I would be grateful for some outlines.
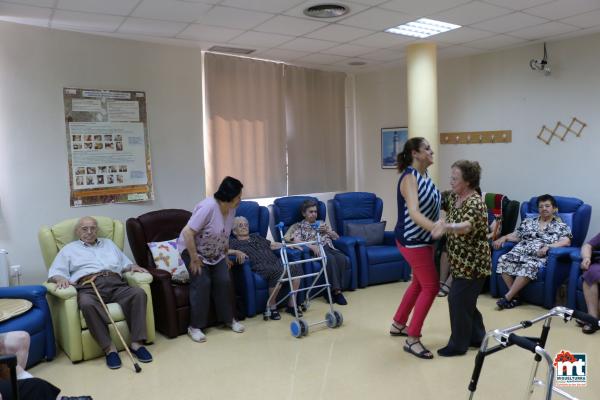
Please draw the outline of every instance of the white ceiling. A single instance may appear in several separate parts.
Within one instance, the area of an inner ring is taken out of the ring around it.
[[[329,1],[349,6],[350,13],[342,17],[327,20],[310,18],[303,15],[303,9],[325,1],[285,0],[0,0],[0,20],[64,30],[69,30],[144,41],[198,47],[205,50],[214,45],[257,49],[251,56],[320,68],[348,71],[372,70],[403,64],[406,46],[416,40],[407,37],[385,33],[384,29],[423,17],[464,25],[463,28],[427,38],[439,44],[439,58],[455,57],[488,52],[542,41],[583,35],[600,31],[600,0],[339,0]],[[354,61],[365,61],[367,66],[353,67],[347,64]]]

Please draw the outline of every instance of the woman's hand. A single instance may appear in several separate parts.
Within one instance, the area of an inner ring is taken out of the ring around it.
[[[497,250],[501,248],[503,244],[507,241],[507,237],[505,236],[503,236],[493,242],[493,248]]]
[[[320,250],[318,246],[316,245],[308,245],[308,246],[314,255],[318,257],[320,254]]]
[[[446,232],[446,224],[444,219],[440,219],[434,223],[433,228],[431,231],[432,237],[433,239],[437,239],[444,235]]]
[[[585,271],[587,271],[588,270],[591,263],[591,258],[589,257],[584,257],[582,260],[581,265],[581,269]]]
[[[545,245],[538,250],[537,251],[537,256],[541,258],[546,257],[549,251],[549,246]]]
[[[203,262],[198,258],[191,260],[189,267],[190,270],[193,275],[200,274],[201,274],[203,265]]]
[[[237,250],[234,250],[233,252],[237,263],[239,264],[243,264],[247,258],[248,258],[246,254],[241,251]]]

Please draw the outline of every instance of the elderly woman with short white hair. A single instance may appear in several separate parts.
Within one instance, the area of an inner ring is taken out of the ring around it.
[[[280,249],[282,245],[279,243],[271,242],[257,233],[249,234],[249,224],[247,219],[243,216],[239,216],[234,219],[232,232],[234,237],[230,239],[229,245],[230,247],[229,254],[234,255],[239,263],[243,263],[246,258],[250,260],[251,270],[259,275],[268,282],[269,294],[271,300],[268,305],[270,309],[270,319],[275,320],[282,319],[276,308],[276,301],[277,295],[281,287],[280,280],[283,274],[283,267],[282,260],[274,254],[273,250]],[[300,264],[290,265],[290,271],[293,277],[304,275]],[[286,312],[294,315],[293,299],[290,295],[286,309]],[[292,284],[293,290],[298,290],[300,283],[300,279],[293,279]],[[302,315],[301,310],[297,309],[300,317]]]

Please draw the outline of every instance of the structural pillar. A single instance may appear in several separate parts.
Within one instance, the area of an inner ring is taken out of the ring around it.
[[[409,137],[424,137],[430,144],[434,152],[435,163],[429,167],[428,172],[433,181],[439,186],[438,164],[439,160],[438,104],[437,99],[437,49],[435,43],[418,43],[407,46],[407,81],[408,127]]]

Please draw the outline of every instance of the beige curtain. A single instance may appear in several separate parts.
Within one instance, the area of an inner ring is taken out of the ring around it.
[[[286,195],[286,157],[285,118],[283,92],[283,64],[208,53],[204,54],[206,124],[204,136],[205,171],[207,195],[214,193],[222,179],[228,175],[240,179],[244,185],[244,196],[253,198]]]
[[[337,191],[346,189],[345,100],[345,73],[321,71],[286,65],[284,70],[288,164],[288,194],[298,194]]]

